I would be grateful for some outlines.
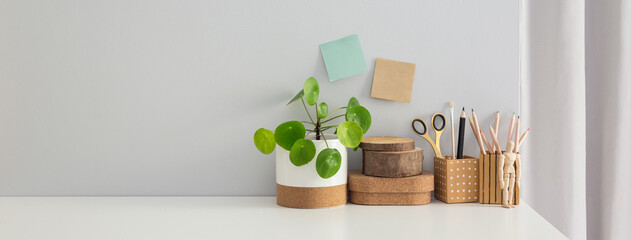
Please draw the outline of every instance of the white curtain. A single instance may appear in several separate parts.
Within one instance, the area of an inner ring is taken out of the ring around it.
[[[631,0],[589,0],[586,4],[586,48],[587,112],[587,233],[588,239],[631,239],[631,169]]]
[[[522,111],[523,125],[531,128],[531,136],[522,149],[524,163],[523,198],[548,220],[571,239],[629,239],[631,235],[631,204],[625,201],[631,200],[631,5],[629,0],[522,0],[522,48],[521,52],[522,92]]]

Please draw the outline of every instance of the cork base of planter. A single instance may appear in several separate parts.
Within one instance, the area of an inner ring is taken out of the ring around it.
[[[294,187],[277,184],[277,204],[281,206],[293,208],[319,208],[332,207],[347,204],[347,184],[328,187]]]
[[[431,192],[411,193],[371,193],[350,191],[349,201],[353,203],[364,205],[420,205],[429,204],[431,201]]]

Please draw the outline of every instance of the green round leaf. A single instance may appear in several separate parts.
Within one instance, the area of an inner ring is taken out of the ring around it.
[[[275,137],[274,139],[274,134],[272,131],[262,128],[260,128],[255,132],[254,137],[254,141],[255,145],[259,151],[265,154],[269,154],[273,152],[275,148],[276,144]]]
[[[317,117],[320,119],[321,119],[325,118],[328,113],[328,105],[325,103],[323,102],[318,105],[317,113]]]
[[[318,83],[316,79],[312,77],[310,77],[305,81],[303,89],[305,97],[306,102],[307,101],[308,105],[313,106],[316,102],[318,100],[319,92],[319,87]]]
[[[371,125],[371,117],[370,113],[365,107],[361,106],[355,106],[350,109],[350,111],[348,108],[345,117],[346,121],[352,121],[356,123],[362,128],[364,134],[365,133],[367,132]]]
[[[341,155],[337,149],[331,148],[326,148],[319,153],[316,162],[316,168],[318,175],[322,178],[327,179],[335,175],[339,170],[341,166]]]
[[[286,150],[290,151],[295,142],[300,139],[304,139],[306,132],[305,128],[303,124],[297,121],[289,121],[279,125],[274,132],[274,136],[276,143]]]
[[[295,142],[290,151],[290,161],[296,166],[301,166],[306,164],[310,162],[314,158],[316,153],[316,149],[314,144],[311,140],[305,139],[300,139]]]
[[[355,97],[351,97],[349,100],[348,104],[347,105],[347,110],[348,110],[355,106],[360,106],[360,105],[358,101]]]
[[[363,135],[362,128],[358,124],[353,121],[348,121],[339,125],[337,129],[337,136],[341,143],[345,146],[349,148],[354,148],[358,146],[361,142]]]
[[[302,90],[296,94],[294,98],[290,100],[291,101],[286,104],[288,105],[300,99],[304,96],[304,90]]]

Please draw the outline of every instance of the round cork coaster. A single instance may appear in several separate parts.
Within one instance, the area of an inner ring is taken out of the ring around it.
[[[411,193],[370,193],[350,191],[349,194],[349,201],[352,203],[364,205],[422,205],[427,204],[431,202],[431,192]]]
[[[350,170],[348,173],[348,187],[351,191],[371,193],[410,193],[429,192],[434,190],[434,176],[432,172],[428,171],[423,171],[421,175],[397,178],[389,178],[368,176],[361,173],[361,170]]]
[[[363,175],[382,177],[403,177],[419,175],[423,172],[423,150],[420,148],[416,148],[409,151],[377,151],[363,150]]]
[[[327,187],[294,187],[277,184],[277,204],[281,206],[293,208],[321,208],[337,206],[346,204],[347,200],[347,185],[345,184]]]
[[[367,137],[363,138],[359,146],[361,148],[364,150],[379,151],[407,151],[414,150],[415,148],[414,140],[409,138],[388,136],[375,136],[373,137]]]

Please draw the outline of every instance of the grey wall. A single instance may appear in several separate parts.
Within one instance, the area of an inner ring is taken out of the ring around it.
[[[413,137],[425,151],[425,169],[432,170],[433,153],[425,141],[411,133],[409,123],[415,117],[429,118],[436,111],[447,113],[447,101],[454,100],[458,107],[476,108],[484,127],[496,110],[501,110],[505,119],[518,108],[519,81],[518,48],[519,2],[494,0],[392,1],[181,1],[117,0],[113,1],[28,0],[24,1],[0,1],[0,195],[275,195],[273,155],[262,155],[253,147],[252,134],[259,127],[274,128],[283,121],[307,118],[300,105],[284,106],[310,75],[320,81],[321,97],[331,108],[345,105],[348,98],[354,96],[372,112],[373,124],[367,135],[391,135]],[[370,98],[372,71],[376,57],[417,63],[412,103],[394,102]],[[328,79],[318,44],[358,33],[369,67],[369,72],[331,83]],[[349,154],[351,168],[361,168],[361,152]],[[468,128],[467,154],[477,155],[475,143]],[[443,151],[448,149],[449,137],[442,137]]]

